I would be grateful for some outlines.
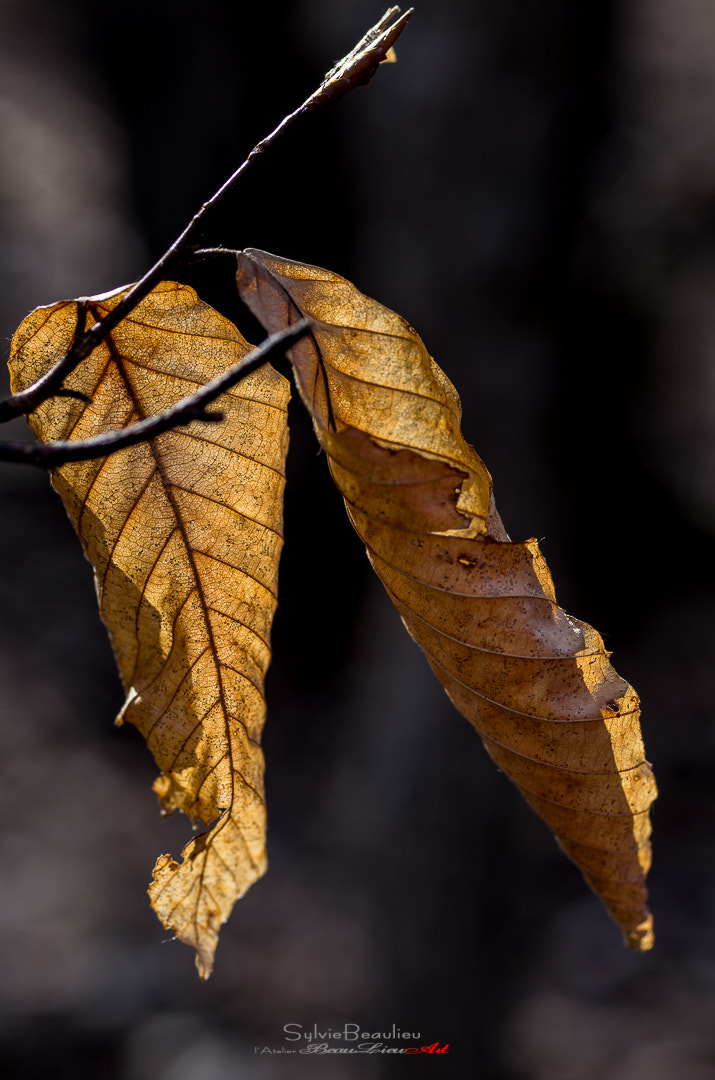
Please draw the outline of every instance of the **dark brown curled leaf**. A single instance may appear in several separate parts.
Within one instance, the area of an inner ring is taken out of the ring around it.
[[[460,431],[460,403],[455,390],[427,353],[417,334],[403,319],[358,292],[350,282],[327,271],[249,249],[239,256],[237,281],[241,295],[270,333],[309,315],[314,329],[290,350],[296,380],[354,527],[365,543],[373,567],[454,704],[476,726],[490,755],[547,823],[624,932],[627,944],[642,951],[652,947],[653,935],[644,882],[650,863],[650,807],[657,790],[642,747],[637,694],[613,669],[598,633],[557,606],[550,574],[536,542],[511,543],[494,509],[489,474]]]

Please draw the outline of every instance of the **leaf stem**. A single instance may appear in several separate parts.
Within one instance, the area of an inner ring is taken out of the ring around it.
[[[51,370],[29,388],[0,402],[0,423],[31,412],[41,403],[57,393],[63,381],[151,291],[183,257],[205,216],[235,184],[257,158],[276,142],[299,117],[345,95],[357,86],[366,84],[387,55],[412,13],[412,8],[400,16],[400,7],[391,7],[346,56],[329,71],[315,92],[299,107],[284,117],[273,131],[257,143],[242,163],[200,208],[188,224],[155,264],[127,292],[121,302],[104,317],[87,329],[78,326],[72,346]]]

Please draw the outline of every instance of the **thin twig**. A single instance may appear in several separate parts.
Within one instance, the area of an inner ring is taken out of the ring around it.
[[[298,108],[286,116],[275,129],[255,146],[244,161],[212,196],[200,208],[189,223],[167,250],[111,311],[87,330],[76,334],[71,348],[43,378],[24,391],[0,402],[0,423],[28,413],[57,392],[61,383],[151,291],[176,265],[195,236],[205,216],[236,183],[258,156],[265,152],[299,117],[347,94],[358,85],[365,85],[392,47],[412,13],[412,8],[399,18],[400,7],[392,7],[346,56],[328,72],[318,89]]]
[[[203,248],[195,247],[186,253],[191,265],[201,261],[230,256],[234,259],[240,254],[239,250],[222,247]]]
[[[310,320],[303,319],[288,328],[271,336],[230,370],[215,378],[193,394],[182,399],[169,409],[125,428],[83,440],[30,444],[7,442],[0,442],[0,461],[31,464],[46,468],[54,468],[67,463],[102,457],[126,447],[138,444],[191,421],[216,422],[224,419],[221,412],[206,412],[206,406],[239,382],[248,374],[288,348],[310,330]]]
[[[45,400],[61,392],[62,381],[76,368],[76,362],[71,349],[54,367],[28,388],[15,394],[10,399],[0,400],[0,422],[5,422],[32,411]],[[77,323],[74,338],[75,343],[84,333],[87,317],[88,297],[82,297],[77,300]]]

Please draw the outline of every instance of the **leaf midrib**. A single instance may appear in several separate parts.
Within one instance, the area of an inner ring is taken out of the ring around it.
[[[236,773],[226,697],[216,641],[209,613],[209,606],[205,597],[202,582],[189,540],[185,523],[167,475],[161,455],[155,439],[150,439],[146,442],[155,461],[157,471],[161,479],[164,492],[173,514],[183,543],[202,612],[210,649],[217,676],[219,696],[223,718],[226,749],[229,762],[231,793],[227,813],[231,815],[235,799],[235,777]],[[147,416],[124,363],[124,360],[111,334],[106,338],[106,345],[123,381],[134,408],[141,420]],[[92,309],[93,318],[98,319],[98,314]]]

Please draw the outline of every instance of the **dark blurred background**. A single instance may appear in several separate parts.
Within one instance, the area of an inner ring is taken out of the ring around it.
[[[398,47],[398,64],[381,69],[372,86],[308,121],[262,159],[206,230],[206,242],[262,248],[336,270],[411,321],[463,396],[465,433],[493,472],[498,507],[513,538],[540,537],[563,607],[596,626],[642,698],[646,744],[659,780],[652,893],[658,939],[652,954],[633,956],[550,835],[488,760],[470,726],[455,713],[367,567],[300,408],[293,408],[284,551],[266,734],[270,871],[238,905],[223,932],[213,979],[199,983],[189,948],[167,942],[144,893],[157,854],[179,852],[191,833],[186,819],[161,821],[150,788],[156,769],[135,731],[111,726],[122,696],[85,561],[45,474],[21,467],[1,467],[1,620],[0,1061],[11,1078],[141,1080],[380,1080],[412,1071],[482,1080],[709,1080],[715,1073],[715,833],[713,688],[715,485],[715,9],[704,0],[422,0]],[[23,316],[37,304],[116,287],[141,273],[256,141],[308,95],[328,68],[383,11],[374,0],[201,1],[0,0],[0,308],[5,345]],[[404,1028],[451,1049],[436,1060],[256,1055],[254,1047],[285,1047],[284,1023],[339,1027],[348,1022],[370,1031]],[[209,271],[191,278],[206,299],[233,315],[232,290]]]

